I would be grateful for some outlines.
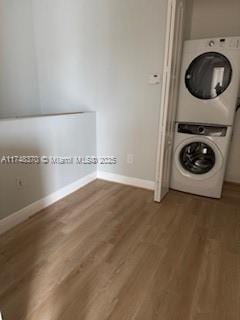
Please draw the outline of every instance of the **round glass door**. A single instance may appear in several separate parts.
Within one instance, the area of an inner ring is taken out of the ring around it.
[[[208,145],[202,142],[193,142],[183,147],[180,154],[180,162],[183,168],[187,171],[193,174],[202,175],[200,174],[205,174],[212,170],[215,164],[216,160],[215,153],[212,148]]]
[[[199,99],[206,100],[213,99],[217,97],[223,93],[227,89],[231,82],[232,76],[232,68],[231,64],[227,58],[223,54],[213,52],[209,52],[201,55],[194,59],[188,69],[186,73],[185,80],[186,86],[192,95]]]

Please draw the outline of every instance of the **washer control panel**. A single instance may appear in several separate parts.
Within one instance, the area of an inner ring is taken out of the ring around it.
[[[218,137],[225,137],[227,133],[227,127],[225,126],[215,126],[198,124],[180,123],[179,122],[177,129],[178,132],[181,133],[195,135],[207,136]]]

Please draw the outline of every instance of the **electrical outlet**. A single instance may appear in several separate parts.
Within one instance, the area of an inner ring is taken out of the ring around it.
[[[129,164],[133,164],[134,162],[134,158],[133,154],[128,154],[127,157],[127,163]]]
[[[20,189],[24,187],[24,183],[22,178],[16,178],[16,186],[19,190]]]

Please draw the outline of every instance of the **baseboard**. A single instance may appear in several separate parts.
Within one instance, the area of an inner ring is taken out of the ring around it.
[[[127,185],[141,188],[150,190],[154,190],[155,185],[154,181],[145,180],[132,177],[129,177],[116,174],[108,173],[109,172],[98,171],[97,176],[98,179],[119,183]]]
[[[0,234],[4,233],[19,224],[23,222],[38,212],[51,205],[72,193],[85,186],[97,178],[97,174],[98,173],[94,172],[63,188],[53,193],[48,196],[37,201],[20,210],[1,220],[0,221]]]
[[[226,183],[230,183],[239,185],[240,183],[240,181],[238,180],[230,179],[225,180]]]

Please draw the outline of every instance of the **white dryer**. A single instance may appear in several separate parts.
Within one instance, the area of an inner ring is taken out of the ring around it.
[[[240,37],[233,37],[229,38],[220,38],[186,41],[184,46],[183,59],[180,83],[180,88],[179,101],[176,122],[191,122],[215,124],[219,124],[232,126],[234,121],[234,117],[240,85]]]
[[[228,154],[232,133],[232,127],[214,125],[216,126],[184,123],[177,123],[176,128],[174,148],[174,155],[171,180],[171,188],[176,190],[213,198],[220,198],[221,196]]]

